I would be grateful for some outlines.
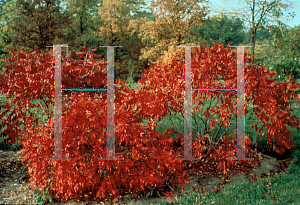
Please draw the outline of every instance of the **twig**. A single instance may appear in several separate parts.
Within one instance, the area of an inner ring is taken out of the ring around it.
[[[77,80],[75,81],[79,81],[79,80],[76,79],[73,75],[68,72],[67,73],[71,78]],[[79,76],[80,78],[84,78],[90,75],[90,72],[88,73],[83,76]],[[81,82],[82,82],[86,85],[89,83],[86,81],[80,81]]]
[[[174,192],[174,189],[170,186],[168,182],[166,180],[166,183],[170,189]]]
[[[90,72],[82,76],[80,76],[80,78],[84,78],[90,75]]]

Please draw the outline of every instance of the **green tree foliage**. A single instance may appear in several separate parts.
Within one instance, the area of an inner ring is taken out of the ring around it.
[[[140,8],[145,5],[143,0],[110,1],[102,0],[95,1],[85,0],[67,0],[65,2],[64,11],[72,16],[72,24],[63,30],[63,33],[68,34],[69,38],[64,40],[64,43],[68,42],[71,51],[81,51],[81,46],[87,47],[88,49],[97,48],[96,54],[105,56],[102,58],[107,59],[107,48],[103,47],[99,48],[99,46],[110,45],[116,45],[125,46],[115,48],[115,59],[114,63],[115,71],[115,77],[126,80],[129,73],[131,73],[131,77],[135,78],[135,82],[141,75],[138,71],[148,66],[146,61],[140,61],[136,62],[138,53],[141,48],[146,46],[136,37],[140,33],[138,28],[135,32],[129,25],[130,21],[139,23],[138,19],[146,17],[148,19],[154,18],[152,14],[146,11],[140,11]],[[81,59],[73,52],[71,58],[78,60]],[[121,32],[109,29],[116,26]],[[99,61],[103,59],[95,59]]]
[[[256,41],[255,54],[256,57],[254,58],[257,60],[255,60],[257,64],[261,65],[268,60],[272,58],[277,59],[281,56],[280,55],[278,51],[273,47],[270,39],[262,39],[264,40],[260,40]]]
[[[270,22],[278,22],[278,18],[283,15],[283,11],[282,13],[281,9],[287,10],[287,8],[291,7],[295,4],[294,3],[290,3],[286,0],[288,2],[284,4],[282,0],[269,0],[271,1],[263,0],[244,0],[247,6],[243,8],[239,8],[238,11],[236,10],[232,12],[233,9],[230,7],[226,8],[231,11],[229,12],[225,12],[223,8],[220,12],[224,14],[235,15],[240,15],[242,20],[249,23],[251,32],[251,46],[252,44],[251,52],[251,56],[255,55],[254,54],[256,42],[256,34],[259,29],[266,27],[270,27]],[[251,14],[247,13],[251,11]],[[277,20],[271,20],[273,19],[271,18],[275,19]],[[289,15],[290,17],[290,12]]]
[[[240,45],[241,43],[245,41],[245,37],[244,28],[243,22],[238,18],[231,18],[231,19],[226,15],[220,15],[222,16],[217,16],[211,17],[207,23],[202,27],[198,28],[192,28],[191,30],[195,33],[196,33],[203,38],[209,43],[209,47],[211,47],[212,46],[214,42],[218,44],[221,43],[225,46],[227,46],[231,41],[231,45],[234,46]]]
[[[4,0],[0,2],[0,38],[1,36],[0,45],[0,55],[6,53],[3,49],[3,47],[7,44],[11,42],[9,38],[8,27],[8,23],[12,18],[14,10],[12,7],[12,6],[14,2],[10,0]]]
[[[276,70],[277,74],[277,79],[281,82],[288,79],[292,75],[296,81],[300,81],[300,26],[295,27],[290,29],[280,27],[280,24],[278,27],[274,27],[274,30],[272,30],[273,35],[273,39],[272,43],[273,43],[275,49],[277,49],[280,53],[280,57],[276,59],[270,59],[265,62],[269,65],[271,70]],[[300,91],[296,91],[295,93],[299,94]]]
[[[105,0],[103,1],[103,5],[99,10],[99,15],[103,21],[103,25],[99,26],[100,29],[99,36],[104,39],[104,44],[107,45],[124,46],[119,48],[115,48],[115,69],[116,77],[119,77],[126,81],[129,76],[129,81],[133,82],[133,78],[135,78],[135,82],[141,75],[141,69],[147,67],[147,59],[139,60],[139,56],[141,55],[141,49],[145,47],[146,43],[141,41],[138,37],[139,34],[141,34],[140,27],[141,25],[153,17],[153,14],[146,11],[139,11],[139,8],[143,5],[145,5],[144,1],[138,0],[133,1],[131,0],[115,0],[111,1]]]
[[[99,32],[99,25],[102,25],[103,23],[102,19],[98,17],[98,10],[102,5],[102,0],[98,1],[86,0],[64,0],[63,12],[64,12],[71,16],[72,20],[68,27],[65,27],[61,32],[68,38],[60,38],[62,39],[57,38],[58,42],[63,44],[67,44],[70,46],[67,50],[72,52],[72,59],[80,60],[80,58],[75,54],[75,50],[81,52],[81,46],[87,47],[89,49],[97,48],[103,44],[103,40],[96,34]],[[99,51],[99,48],[95,53],[100,55],[104,53]],[[95,59],[96,61],[101,59]]]
[[[9,53],[5,47],[7,46],[12,47],[12,42],[11,38],[12,32],[9,28],[12,24],[16,15],[16,0],[4,0],[0,1],[0,75],[4,71],[5,65],[6,67],[9,63],[3,61],[3,58],[13,57],[9,55]]]
[[[262,27],[258,30],[257,31],[255,37],[256,41],[255,52],[255,60],[257,64],[262,65],[263,62],[272,58],[276,59],[280,57],[280,54],[278,50],[273,47],[272,42],[272,33],[268,30],[263,27]],[[246,31],[246,39],[247,39],[244,44],[247,45],[251,44],[251,31],[250,29],[247,33]]]
[[[69,15],[60,12],[60,0],[17,0],[16,4],[17,12],[16,17],[13,24],[10,29],[11,29],[12,33],[11,37],[12,41],[13,49],[19,49],[24,46],[24,52],[32,52],[35,46],[43,53],[47,52],[46,45],[52,45],[56,37],[63,38],[61,34],[62,29],[67,26],[71,23],[71,19]]]
[[[262,41],[270,39],[272,36],[271,32],[266,28],[263,26],[262,26],[258,29],[260,30],[257,30],[255,37],[255,38],[258,42],[259,40]],[[251,42],[251,29],[247,32],[246,33],[246,38],[248,42]]]
[[[61,5],[61,13],[69,17],[71,21],[69,23],[65,22],[66,26],[58,31],[62,31],[50,36],[55,36],[54,40],[50,39],[47,45],[58,44],[67,44],[71,47],[61,49],[66,52],[64,56],[72,50],[72,54],[71,58],[78,60],[82,60],[76,55],[74,51],[81,51],[81,46],[85,46],[89,49],[94,48],[98,48],[96,52],[99,55],[103,55],[106,60],[107,50],[105,47],[99,49],[99,46],[121,44],[126,46],[119,48],[115,48],[116,54],[115,67],[124,68],[123,77],[119,75],[122,79],[126,80],[129,72],[126,68],[130,68],[132,76],[136,82],[141,75],[140,69],[149,68],[147,60],[142,61],[138,60],[140,49],[146,45],[137,37],[140,32],[138,27],[141,23],[139,19],[145,18],[151,20],[155,19],[152,12],[144,11],[140,11],[141,7],[146,5],[143,0],[126,0],[123,4],[128,7],[130,12],[127,15],[127,26],[123,33],[114,34],[112,38],[115,43],[104,42],[108,39],[105,34],[100,36],[100,28],[108,21],[100,12],[103,5],[103,0],[94,1],[88,0],[67,0],[60,3],[57,1],[56,5]],[[18,1],[25,4],[27,11],[22,13],[32,13],[24,17],[24,21],[21,13],[25,8],[17,9],[17,0],[6,0],[0,2],[0,20],[1,28],[0,38],[1,74],[8,63],[1,60],[4,58],[10,57],[5,47],[7,46],[14,49],[19,49],[24,47],[25,52],[29,52],[33,51],[34,45],[27,45],[13,44],[12,41],[17,42],[18,38],[13,39],[13,32],[12,27],[21,24],[26,26],[26,33],[31,36],[38,36],[35,32],[41,33],[45,38],[44,30],[39,30],[39,26],[43,20],[49,22],[45,17],[58,16],[51,13],[47,16],[44,12],[41,17],[38,17],[38,8],[45,6],[48,1],[44,3],[40,1]],[[41,48],[38,44],[39,41],[44,41],[36,38],[31,38],[31,43],[37,46],[42,53],[52,51],[53,48]],[[38,19],[30,20],[31,15],[35,15]],[[135,21],[129,27],[129,20]],[[105,12],[110,12],[111,7],[105,10]],[[124,15],[121,8],[120,16]],[[48,25],[44,25],[44,28],[50,27]],[[121,26],[124,22],[120,22]],[[124,35],[126,32],[126,38]]]

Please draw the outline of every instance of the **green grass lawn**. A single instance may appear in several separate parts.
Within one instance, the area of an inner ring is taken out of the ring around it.
[[[202,204],[228,204],[300,204],[300,182],[299,178],[300,174],[300,161],[299,157],[300,153],[299,148],[299,134],[296,129],[288,127],[293,134],[292,140],[297,140],[297,149],[292,151],[293,160],[287,172],[279,175],[275,175],[271,177],[260,179],[256,183],[250,182],[246,182],[234,187],[228,183],[219,193],[210,193],[209,195],[203,196],[203,194],[195,194],[193,193],[185,197],[178,200],[175,204]],[[171,134],[172,139],[180,132],[184,133],[184,128],[183,124],[184,120],[182,114],[172,115],[171,121],[167,116],[160,121],[156,131],[162,133],[171,126],[176,125],[173,128],[176,133]],[[250,131],[250,124],[258,121],[254,116],[252,120],[248,120],[251,113],[246,115],[245,126],[245,132],[247,136],[248,134],[253,143],[254,141],[254,137],[258,136],[258,147],[266,147],[267,139],[256,133],[254,129]],[[229,133],[233,133],[236,129],[236,117],[232,119],[233,123],[228,130],[222,128],[217,136],[217,139],[223,134],[229,137]],[[37,117],[42,120],[47,120],[47,116],[43,116],[42,110],[38,109],[41,111],[37,113]],[[219,127],[217,122],[215,129],[209,132],[210,136],[214,136]],[[197,133],[195,121],[193,119],[192,124],[194,133]],[[199,120],[199,130],[203,130],[203,123]],[[300,110],[299,107],[292,113],[297,113],[299,117]],[[162,200],[161,205],[171,204]],[[196,120],[198,120],[202,113],[198,113]],[[262,122],[257,125],[262,128]],[[136,84],[131,84],[132,88],[136,86]],[[142,121],[146,122],[147,118]],[[209,105],[205,104],[205,108]],[[264,133],[268,130],[264,129]],[[197,136],[194,134],[193,138]]]

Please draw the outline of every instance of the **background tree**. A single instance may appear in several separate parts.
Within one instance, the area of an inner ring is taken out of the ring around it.
[[[7,46],[14,49],[20,49],[24,47],[25,52],[33,51],[34,45],[31,43],[38,38],[42,42],[46,39],[51,35],[57,35],[57,32],[52,32],[60,28],[59,27],[60,22],[56,20],[52,21],[54,14],[56,19],[61,17],[63,15],[55,15],[58,13],[56,4],[48,8],[52,8],[51,11],[47,9],[46,16],[43,10],[39,10],[40,14],[39,16],[36,10],[39,7],[46,5],[40,1],[35,1],[35,4],[31,1],[27,2],[15,0],[4,0],[0,2],[0,66],[0,70],[1,74],[9,63],[2,60],[5,58],[12,57],[6,49],[5,47]],[[44,27],[50,25],[56,21],[57,22],[52,31]],[[43,47],[40,49],[42,53],[47,49]],[[45,18],[48,23],[43,25]],[[19,7],[25,2],[25,7]],[[39,47],[42,46],[37,43],[33,43]],[[30,19],[34,15],[35,20]],[[49,36],[47,36],[46,32],[49,32]],[[53,5],[54,4],[48,1],[47,2]],[[67,21],[63,19],[64,22],[67,23]],[[15,26],[18,30],[14,30]],[[26,22],[30,23],[27,26]],[[22,35],[25,33],[27,35]],[[34,30],[35,32],[30,31]]]
[[[46,45],[53,45],[54,39],[57,37],[62,38],[61,32],[63,28],[67,26],[71,23],[71,19],[69,15],[60,12],[60,0],[17,0],[16,4],[17,10],[16,17],[10,29],[11,29],[12,49],[19,49],[24,46],[24,52],[32,52],[35,46],[43,53],[47,52]]]
[[[251,45],[253,46],[251,49],[251,56],[255,55],[254,54],[255,48],[255,41],[256,33],[258,29],[262,29],[266,27],[271,27],[270,22],[278,22],[278,18],[283,15],[282,14],[281,9],[287,10],[287,8],[291,7],[295,4],[293,3],[289,3],[285,4],[280,0],[273,0],[269,2],[265,0],[261,1],[262,0],[245,0],[246,4],[247,2],[247,7],[242,8],[237,11],[231,12],[225,12],[224,9],[219,12],[221,13],[231,15],[239,15],[244,22],[248,22],[250,24],[251,34]],[[255,15],[256,8],[259,8],[257,13]],[[273,18],[276,17],[276,20],[272,20],[269,18]],[[245,11],[250,11],[251,13],[250,15]],[[257,21],[255,18],[257,15]],[[231,7],[230,10],[232,10]]]
[[[97,34],[99,30],[97,27],[103,23],[102,19],[98,15],[98,8],[102,6],[102,0],[95,1],[87,0],[65,0],[63,6],[63,12],[71,16],[72,20],[71,24],[63,29],[62,32],[66,38],[56,38],[57,42],[70,45],[71,46],[67,49],[67,52],[71,50],[72,54],[71,58],[73,59],[80,60],[80,57],[77,56],[74,51],[81,52],[81,46],[85,46],[89,49],[97,48],[102,45],[103,41]],[[98,50],[94,53],[99,54],[103,54]],[[102,59],[94,59],[97,61]]]
[[[259,29],[261,30],[257,30],[256,36],[255,47],[255,54],[256,52],[255,62],[260,65],[268,59],[272,58],[276,59],[280,57],[280,53],[278,49],[275,49],[273,45],[272,44],[272,36],[271,32],[267,29],[263,27]],[[246,34],[246,39],[247,39],[244,43],[244,45],[251,45],[251,31],[250,28]]]
[[[210,18],[209,19],[202,27],[198,28],[191,28],[192,32],[196,33],[203,38],[209,43],[209,47],[211,47],[212,46],[214,42],[218,44],[221,43],[225,46],[227,46],[231,41],[231,45],[234,46],[242,44],[246,39],[246,36],[244,31],[245,27],[243,22],[238,18],[230,18],[226,15],[220,15],[218,16],[214,16]]]
[[[81,0],[67,0],[60,4],[61,6],[61,13],[68,15],[72,22],[62,29],[61,36],[55,34],[55,44],[68,44],[71,46],[63,51],[82,51],[81,50],[81,46],[85,46],[89,49],[105,45],[105,41],[102,39],[106,39],[105,34],[101,39],[100,32],[100,27],[102,27],[105,19],[99,14],[99,10],[102,6],[102,0],[95,1]],[[8,57],[6,51],[5,47],[8,46],[14,49],[25,47],[25,52],[32,51],[34,47],[26,45],[20,46],[18,45],[12,46],[12,27],[19,11],[16,6],[17,0],[7,0],[7,2],[1,2],[0,24],[5,25],[0,27],[1,31],[0,46],[2,55],[1,56],[1,69],[5,67],[7,62],[3,62],[2,59]],[[128,20],[131,18],[140,25],[138,18],[154,19],[153,14],[143,11],[138,11],[144,3],[141,1],[125,1],[124,4],[131,4],[130,11],[130,15],[128,15]],[[120,77],[126,81],[128,73],[129,73],[127,69],[130,60],[127,54],[124,50],[124,48],[116,48],[116,52],[121,52],[116,56],[115,63],[120,67],[125,68],[123,76]],[[133,62],[134,71],[139,71],[143,68],[149,68],[149,64],[145,61]],[[135,39],[126,43],[131,50],[139,52],[140,48],[137,49],[131,45],[141,43],[141,40],[135,37]],[[107,53],[105,48],[100,48],[95,52],[100,55],[104,53],[104,58],[106,58]],[[135,82],[140,78],[141,74],[140,72],[131,72]],[[78,60],[82,60],[73,52],[71,58]],[[134,38],[131,33],[124,39]],[[52,48],[44,48],[47,52],[52,51]],[[140,29],[135,30],[136,37]],[[115,41],[117,41],[117,36],[114,36]],[[21,17],[19,13],[17,17]],[[25,21],[23,25],[27,25]],[[48,44],[50,45],[54,43],[53,42]],[[36,5],[35,9],[39,7]],[[41,52],[44,50],[40,48]],[[33,38],[32,41],[36,42]],[[124,66],[121,65],[122,62]]]
[[[1,75],[4,70],[5,66],[6,66],[10,63],[2,61],[4,57],[5,58],[11,57],[5,47],[8,46],[8,47],[12,47],[12,41],[11,39],[12,31],[9,29],[12,24],[17,12],[16,7],[16,0],[4,0],[0,2],[0,73]]]
[[[277,74],[277,78],[280,82],[285,81],[289,78],[290,74],[296,81],[300,81],[300,26],[288,29],[283,27],[281,29],[280,25],[272,31],[273,37],[272,42],[274,46],[280,53],[280,57],[275,59],[271,57],[264,62],[269,65],[271,70],[276,70]],[[300,90],[293,93],[300,94]]]
[[[140,78],[140,70],[147,66],[147,59],[139,60],[139,56],[141,55],[141,48],[145,48],[145,44],[137,37],[140,32],[139,28],[142,23],[147,21],[153,17],[153,14],[146,11],[140,11],[141,6],[145,5],[144,1],[114,0],[110,1],[104,0],[103,5],[99,10],[99,15],[103,20],[103,24],[100,28],[99,36],[104,39],[104,45],[113,45],[124,46],[120,48],[115,48],[115,65],[116,77],[119,77],[126,81],[129,73],[129,81],[134,83],[133,78],[133,72],[136,78]]]
[[[207,22],[205,22],[203,26],[199,28],[191,28],[191,32],[197,36],[204,39],[207,43],[207,46],[211,47],[214,43],[218,43],[216,44],[222,43],[225,47],[231,42],[231,46],[245,45],[246,37],[245,27],[243,22],[238,18],[236,17],[232,17],[230,18],[226,15],[216,15],[211,17],[210,17]],[[233,48],[234,51],[237,48]],[[221,78],[222,80],[222,75]]]
[[[149,21],[143,24],[141,27],[142,32],[139,36],[142,40],[143,43],[149,41],[156,46],[152,47],[148,44],[146,48],[142,49],[142,56],[140,56],[140,59],[147,59],[153,61],[155,61],[160,58],[165,61],[168,55],[173,53],[179,49],[174,46],[185,45],[206,45],[205,40],[198,37],[194,35],[190,32],[190,28],[202,26],[207,19],[206,18],[209,10],[207,6],[200,5],[197,3],[208,3],[204,0],[188,0],[183,2],[178,0],[157,0],[156,2],[152,1],[150,8],[154,13],[155,21]]]
[[[272,35],[273,39],[272,40],[272,45],[273,43],[275,49],[279,50],[282,54],[285,53],[293,58],[299,57],[300,51],[299,45],[300,25],[296,26],[292,28],[289,28],[285,25],[282,26],[284,27],[280,27],[280,23],[279,26],[275,26],[272,30]]]

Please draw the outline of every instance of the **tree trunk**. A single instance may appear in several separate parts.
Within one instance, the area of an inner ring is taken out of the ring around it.
[[[132,84],[133,83],[133,79],[132,72],[133,74],[132,64],[132,60],[130,57],[129,62],[128,68],[129,72],[129,76],[127,78],[128,83]]]
[[[254,18],[255,4],[255,0],[253,2],[252,16],[252,20],[251,35],[251,41],[252,45],[251,54],[251,58],[254,54],[255,44],[255,34],[256,32]],[[253,58],[253,62],[254,64],[254,60]]]

